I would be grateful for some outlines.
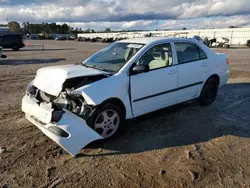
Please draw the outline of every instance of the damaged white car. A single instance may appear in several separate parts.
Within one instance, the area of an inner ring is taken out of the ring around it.
[[[85,60],[80,64],[48,67],[38,70],[36,77],[29,85],[22,101],[22,109],[25,113],[28,120],[38,127],[41,131],[74,156],[84,147],[88,144],[98,139],[109,138],[119,131],[123,124],[125,119],[129,119],[179,103],[197,98],[201,105],[209,105],[213,103],[216,98],[218,88],[226,83],[229,77],[228,62],[227,56],[223,54],[217,54],[204,45],[191,39],[171,38],[143,38],[120,41],[107,46]]]

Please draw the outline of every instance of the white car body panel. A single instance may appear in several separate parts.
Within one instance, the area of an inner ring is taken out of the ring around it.
[[[126,111],[126,115],[125,119],[129,119],[170,106],[182,102],[199,97],[202,87],[210,76],[214,75],[218,75],[220,79],[220,86],[225,85],[229,77],[229,72],[226,60],[227,56],[223,54],[217,54],[202,44],[191,39],[186,39],[156,38],[131,39],[118,42],[145,44],[116,74],[108,76],[105,78],[71,91],[71,94],[75,94],[82,95],[87,105],[94,106],[100,105],[108,100],[115,99],[121,101],[124,106]],[[44,104],[25,96],[22,102],[22,109],[25,113],[28,120],[34,124],[46,134],[50,138],[74,156],[84,147],[91,142],[103,138],[88,126],[85,120],[66,110],[60,121],[55,124],[50,122],[53,110],[50,104]],[[104,75],[109,73],[79,65],[68,65],[64,66],[57,66],[40,69],[33,83],[37,88],[51,95],[57,96],[61,93],[64,82],[68,79],[86,76]],[[163,43],[171,43],[173,59],[173,66],[166,67],[135,75],[130,75],[129,71],[132,65],[148,50],[152,47]],[[177,54],[174,46],[174,42],[187,42],[195,44],[205,52],[208,58],[204,60],[182,64],[178,64]],[[57,126],[70,134],[70,138],[63,138],[55,134],[48,129],[52,126]],[[38,122],[40,121],[46,124],[44,125]],[[31,117],[36,117],[37,121]]]
[[[215,58],[213,63],[212,64],[213,68],[212,66],[213,74],[217,74],[220,78],[220,87],[226,84],[229,78],[230,74],[229,68],[227,63],[226,65],[224,62],[226,57],[227,58],[228,58],[227,55],[219,53],[217,53],[215,57],[213,58]]]
[[[33,98],[27,97],[29,96],[24,96],[22,100],[22,111],[31,116],[33,116],[39,120],[40,120],[44,123],[47,124],[51,122],[53,109],[51,108],[51,104],[46,105],[42,103],[39,105],[37,100]]]
[[[177,91],[171,92],[167,92],[177,88],[178,82],[177,66],[172,66],[172,67],[160,69],[137,75],[131,76],[131,94],[132,104],[134,116],[139,116],[143,114],[148,113],[155,110],[163,108],[166,106],[170,106],[177,103]],[[162,95],[157,95],[160,93]],[[166,82],[171,81],[172,82]]]
[[[113,98],[114,99],[119,99],[124,105],[126,109],[126,119],[129,119],[133,117],[131,111],[129,97],[129,79],[127,75],[128,74],[124,74],[120,73],[119,75],[115,75],[86,86],[79,88],[72,92],[72,93],[77,94],[81,94],[85,97],[86,101],[89,105],[98,105],[109,99]],[[101,94],[96,94],[99,93]]]
[[[83,147],[94,141],[104,139],[89,127],[83,119],[64,109],[65,112],[62,117],[60,121],[55,124],[50,122],[44,122],[43,116],[47,116],[50,112],[47,110],[41,111],[42,107],[39,110],[39,105],[34,100],[27,96],[24,96],[22,104],[22,109],[26,114],[26,118],[39,128],[43,133],[55,142],[62,147],[69,153],[73,156],[76,156]],[[62,129],[68,133],[69,137],[65,138],[57,135],[48,129],[51,127],[58,127]],[[40,123],[41,120],[44,124]],[[51,117],[51,112],[50,115]]]
[[[180,64],[182,65],[177,66],[178,68],[178,88],[182,88],[178,90],[177,103],[180,103],[190,99],[197,98],[200,94],[200,92],[203,86],[210,75],[210,69],[211,71],[210,63],[208,63],[212,60],[210,54],[211,54],[208,50],[204,50],[207,49],[203,47],[206,45],[199,43],[193,43],[200,47],[208,56],[208,58],[206,59],[191,62]],[[175,49],[175,56],[177,56],[176,51]]]

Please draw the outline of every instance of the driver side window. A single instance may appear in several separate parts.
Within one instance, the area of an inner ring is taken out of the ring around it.
[[[173,65],[173,61],[172,54],[171,45],[168,43],[164,44],[163,44],[155,46],[151,48],[138,60],[136,64],[138,65],[140,64],[149,65],[149,70],[152,70],[167,67]]]

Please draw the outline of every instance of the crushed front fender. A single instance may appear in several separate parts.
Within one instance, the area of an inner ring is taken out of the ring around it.
[[[73,156],[76,156],[80,151],[83,148],[94,141],[104,139],[87,125],[86,121],[65,109],[63,114],[60,120],[56,123],[45,123],[41,117],[48,117],[48,111],[42,110],[38,110],[38,104],[27,96],[25,96],[23,100],[22,107],[23,111],[26,113],[26,118],[36,126],[47,136],[55,142],[62,147],[69,153]],[[32,109],[36,111],[31,114]]]

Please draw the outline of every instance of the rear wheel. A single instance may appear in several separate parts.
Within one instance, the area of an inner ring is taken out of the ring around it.
[[[93,128],[94,130],[104,138],[107,139],[113,137],[118,133],[122,126],[124,122],[124,114],[119,106],[115,105],[111,103],[109,103],[102,106],[94,112],[88,120],[88,122],[89,126]]]
[[[203,87],[199,98],[198,99],[198,103],[199,101],[200,105],[211,105],[215,100],[217,96],[218,90],[218,83],[216,79],[215,78],[211,78],[208,80],[207,81]]]

